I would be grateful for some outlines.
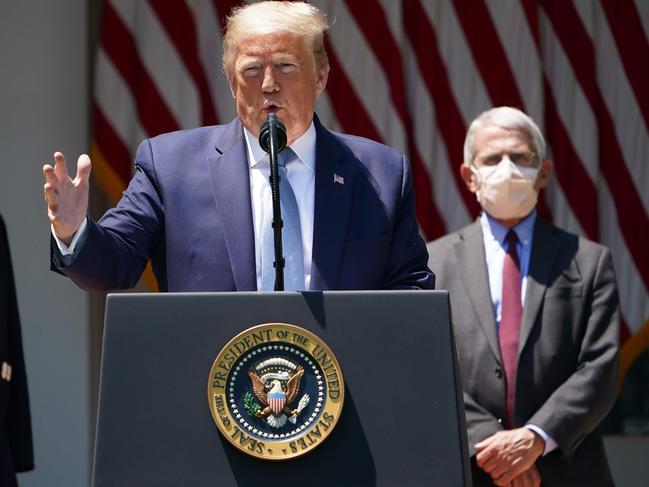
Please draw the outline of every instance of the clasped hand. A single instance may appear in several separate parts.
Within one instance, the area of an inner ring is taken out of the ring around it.
[[[544,448],[544,441],[540,436],[528,428],[523,427],[518,429],[500,431],[480,442],[475,445],[477,451],[476,460],[479,467],[489,474],[496,485],[501,486],[523,487],[532,486],[536,487],[540,485],[540,476],[534,462],[542,455]]]

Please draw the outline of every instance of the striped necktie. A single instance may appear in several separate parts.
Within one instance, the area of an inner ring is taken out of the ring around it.
[[[279,186],[281,209],[283,224],[282,243],[285,262],[284,274],[285,290],[304,290],[304,269],[301,226],[296,198],[287,176],[287,165],[293,163],[299,163],[299,159],[292,149],[287,147],[278,155]],[[272,226],[273,215],[272,202],[268,201],[263,207],[262,270],[261,289],[265,291],[273,291],[275,286],[274,249],[274,234]]]

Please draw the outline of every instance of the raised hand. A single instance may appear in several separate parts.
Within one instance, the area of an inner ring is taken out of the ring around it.
[[[76,232],[84,221],[88,210],[89,178],[91,170],[91,161],[87,155],[83,154],[78,158],[76,175],[74,179],[69,177],[65,158],[62,153],[56,151],[54,155],[55,165],[46,164],[42,167],[45,180],[44,189],[44,195],[48,208],[48,216],[58,238],[69,246]]]

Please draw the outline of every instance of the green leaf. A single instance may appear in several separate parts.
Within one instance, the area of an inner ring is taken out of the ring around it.
[[[261,410],[261,406],[256,402],[254,396],[248,392],[247,392],[244,397],[243,401],[246,412],[250,417],[255,417],[257,412]]]

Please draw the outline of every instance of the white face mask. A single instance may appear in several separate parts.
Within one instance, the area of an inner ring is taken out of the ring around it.
[[[538,193],[534,186],[540,168],[520,167],[511,162],[508,157],[494,166],[482,166],[479,170],[470,165],[477,185],[476,197],[483,209],[492,216],[498,219],[506,220],[524,217],[532,211],[537,201]]]

